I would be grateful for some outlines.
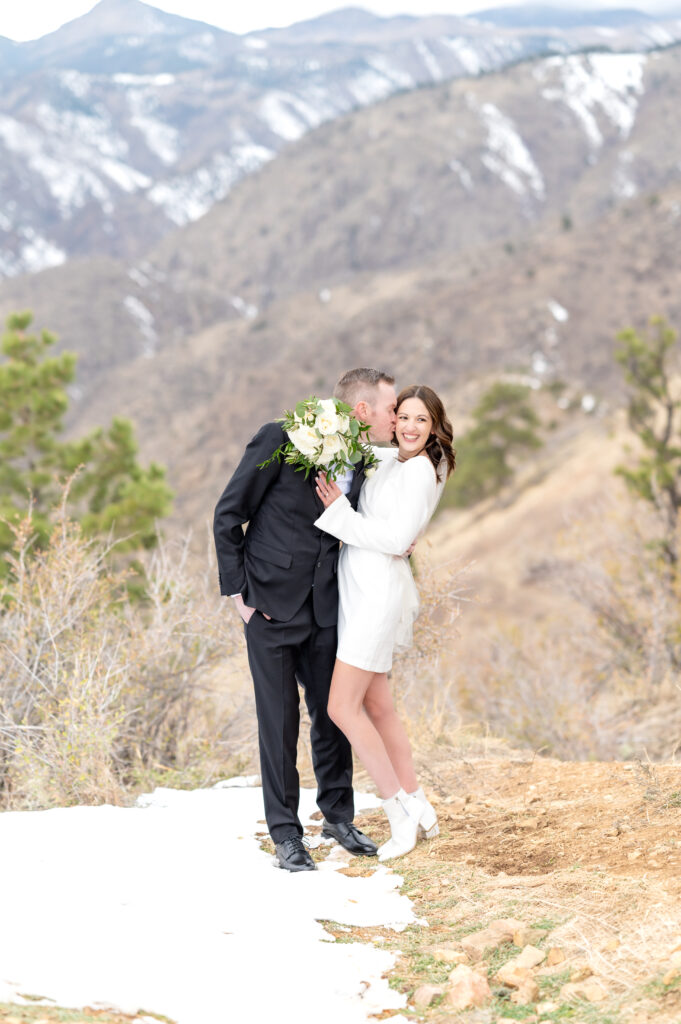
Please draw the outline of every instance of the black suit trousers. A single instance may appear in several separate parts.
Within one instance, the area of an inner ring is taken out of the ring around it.
[[[352,783],[352,755],[349,741],[327,715],[327,704],[337,645],[336,626],[320,627],[315,620],[311,593],[290,621],[284,622],[268,620],[257,610],[245,627],[248,656],[254,687],[259,730],[261,774],[267,825],[273,841],[278,843],[288,836],[304,834],[298,817],[299,779],[296,764],[300,717],[298,683],[303,689],[311,723],[310,737],[313,763],[317,784],[317,804],[327,820],[334,823],[352,821],[354,814]]]

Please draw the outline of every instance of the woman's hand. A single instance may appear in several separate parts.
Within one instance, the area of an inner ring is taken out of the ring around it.
[[[328,508],[343,493],[334,480],[328,480],[326,474],[320,472],[316,478],[316,491],[325,508]]]

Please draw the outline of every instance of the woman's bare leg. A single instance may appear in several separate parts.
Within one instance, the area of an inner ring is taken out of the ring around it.
[[[364,700],[375,674],[336,660],[329,696],[328,713],[331,718],[347,737],[357,755],[374,782],[382,799],[394,796],[400,788],[401,784],[381,736],[365,710]]]
[[[395,709],[390,687],[386,673],[374,673],[364,696],[364,706],[368,716],[382,740],[384,747],[401,786],[408,793],[416,792],[419,785],[414,769],[411,745],[404,726]]]

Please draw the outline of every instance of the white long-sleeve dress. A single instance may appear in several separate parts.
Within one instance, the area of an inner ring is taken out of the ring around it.
[[[403,462],[397,461],[397,449],[374,449],[381,465],[364,484],[356,512],[345,496],[338,497],[316,521],[314,525],[343,541],[338,568],[339,608],[337,657],[345,663],[374,672],[385,672],[391,668],[394,652],[411,645],[413,623],[419,608],[418,594],[405,551],[426,527],[436,507],[442,488],[430,459],[418,455]]]

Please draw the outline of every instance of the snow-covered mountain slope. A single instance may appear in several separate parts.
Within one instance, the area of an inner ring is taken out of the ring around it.
[[[681,21],[660,22],[633,17],[615,26],[599,24],[510,28],[471,19],[444,17],[382,19],[354,7],[285,29],[239,36],[193,21],[169,15],[136,0],[102,0],[90,13],[36,42],[20,44],[0,39],[0,278],[56,266],[70,258],[96,253],[132,259],[170,230],[200,218],[242,178],[270,161],[282,148],[323,123],[401,91],[452,78],[494,70],[538,53],[562,54],[598,45],[614,51],[643,51],[681,39]],[[488,130],[500,137],[500,123]]]
[[[579,237],[591,261],[611,267],[612,283],[598,286],[613,298],[621,280],[649,267],[660,287],[669,288],[673,269],[668,252],[677,227],[675,189],[680,181],[681,141],[677,129],[681,90],[680,46],[660,52],[555,56],[522,63],[504,71],[404,93],[325,125],[291,145],[257,173],[244,179],[204,217],[170,234],[135,259],[87,258],[35,275],[10,278],[0,286],[0,317],[14,309],[33,308],[39,321],[60,333],[65,345],[80,352],[79,382],[86,392],[101,384],[110,392],[112,373],[138,359],[152,359],[158,375],[172,345],[194,357],[194,338],[218,324],[244,325],[239,338],[262,358],[261,343],[268,333],[296,336],[296,296],[305,295],[325,309],[339,288],[361,287],[367,275],[415,272],[445,258],[461,268],[467,301],[480,312],[482,334],[490,294],[476,298],[476,286],[490,261],[503,258],[505,272],[544,236],[559,240],[565,264],[578,268],[586,257],[571,252]],[[491,332],[500,339],[511,321],[520,333],[532,332],[524,291],[516,285],[504,298],[507,308]],[[422,299],[429,323],[441,315],[446,326],[450,318],[446,295],[426,284]],[[634,215],[664,207],[667,212],[647,229],[644,243],[630,238]],[[580,303],[587,324],[600,299],[588,286],[592,275],[580,279]],[[392,306],[371,336],[393,338],[404,329]],[[645,314],[663,309],[664,292],[648,293],[649,280],[636,294]],[[477,350],[489,342],[477,340],[456,372],[474,372],[481,362]],[[202,360],[198,356],[182,380],[191,391]],[[580,375],[591,350],[588,345],[570,371]],[[626,315],[620,302],[611,312],[614,331]],[[345,309],[336,327],[350,345]],[[611,244],[619,250],[606,264],[603,249]],[[134,385],[126,383],[118,404],[127,402]],[[242,366],[243,353],[236,347],[228,357]],[[417,313],[404,309],[407,332]],[[147,403],[146,373],[138,371]],[[430,309],[436,292],[445,306]],[[530,259],[526,273],[536,273],[538,264]]]

